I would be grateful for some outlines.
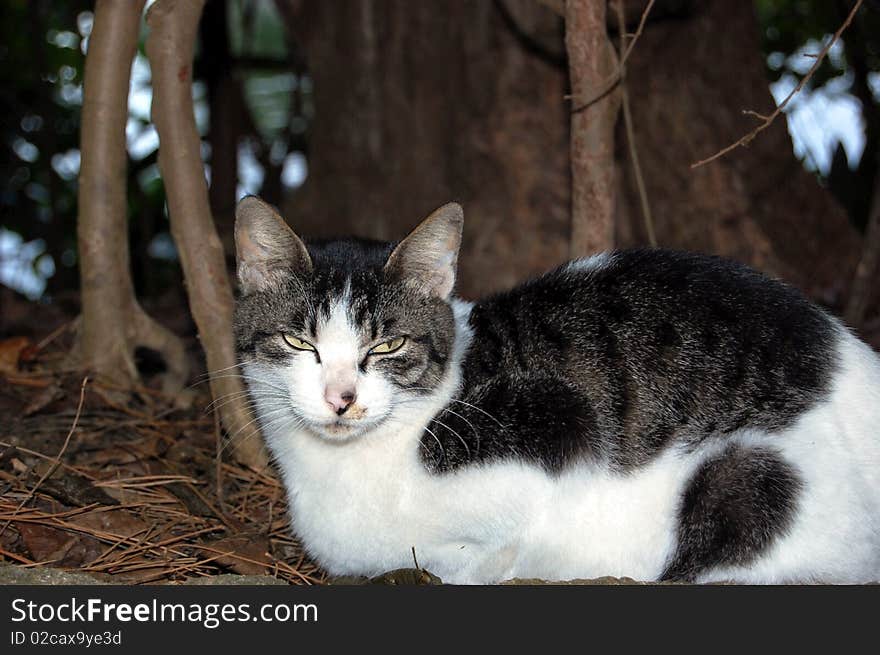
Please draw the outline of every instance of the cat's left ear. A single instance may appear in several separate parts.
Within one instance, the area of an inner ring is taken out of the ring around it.
[[[462,206],[453,202],[442,206],[431,214],[402,241],[398,244],[389,257],[385,266],[386,275],[413,284],[427,294],[446,299],[451,295],[455,282],[457,262],[464,220]]]
[[[240,200],[236,208],[235,235],[237,270],[241,289],[246,293],[266,288],[286,273],[307,274],[312,271],[312,262],[306,247],[302,241],[271,206],[256,196],[248,196]]]

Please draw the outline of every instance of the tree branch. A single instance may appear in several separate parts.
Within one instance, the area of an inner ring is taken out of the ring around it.
[[[743,110],[744,114],[754,116],[762,121],[756,128],[733,143],[717,152],[713,155],[692,164],[690,168],[695,169],[719,158],[739,147],[748,145],[758,134],[769,127],[783,111],[794,96],[800,92],[813,76],[832,47],[851,23],[864,0],[857,0],[844,22],[816,57],[814,63],[806,74],[791,92],[776,108],[770,115],[766,116],[751,110]]]
[[[647,195],[647,191],[642,172],[635,137],[626,79],[625,61],[627,52],[631,52],[631,48],[626,48],[626,29],[625,12],[623,0],[616,0],[615,4],[618,23],[620,58],[619,68],[621,83],[621,105],[629,152],[638,191],[644,221],[649,243],[652,247],[656,247],[657,243],[651,210]],[[642,27],[647,14],[643,12],[643,19],[639,26]],[[650,3],[646,10],[650,9]]]
[[[622,51],[617,68],[611,76],[601,82],[586,99],[572,95],[570,98],[581,104],[571,111],[576,112],[582,111],[603,98],[620,83],[623,70],[638,40],[641,36],[655,0],[649,0],[642,13],[637,28],[629,45]],[[625,31],[625,26],[620,28],[621,39]]]

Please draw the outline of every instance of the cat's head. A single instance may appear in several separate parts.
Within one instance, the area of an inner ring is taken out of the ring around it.
[[[463,222],[462,208],[454,203],[443,206],[428,217],[399,244],[353,238],[303,242],[270,206],[255,197],[246,197],[237,206],[235,236],[240,293],[234,319],[237,350],[264,430],[299,426],[325,439],[344,440],[359,436],[379,426],[402,409],[432,396],[445,381],[453,352],[456,331],[451,300]]]

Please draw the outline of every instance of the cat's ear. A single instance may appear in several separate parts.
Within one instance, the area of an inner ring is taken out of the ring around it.
[[[271,206],[255,196],[248,196],[240,200],[236,208],[235,233],[237,272],[242,291],[246,293],[266,288],[285,273],[309,274],[312,269],[312,262],[305,245]]]
[[[446,299],[450,296],[455,283],[457,261],[460,245],[464,218],[461,206],[456,203],[449,203],[436,210],[398,244],[389,257],[385,266],[386,275],[413,284],[427,294]]]

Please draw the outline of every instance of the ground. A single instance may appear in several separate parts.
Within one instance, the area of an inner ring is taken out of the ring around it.
[[[300,545],[290,536],[283,488],[272,470],[257,471],[237,465],[229,456],[217,457],[217,429],[213,414],[204,410],[211,402],[206,384],[195,384],[182,395],[168,396],[147,384],[130,392],[63,367],[76,324],[66,321],[29,336],[0,338],[0,548],[0,560],[27,568],[54,568],[85,573],[101,581],[119,583],[178,583],[230,573],[271,578],[294,584],[321,584],[326,575],[306,558]]]

